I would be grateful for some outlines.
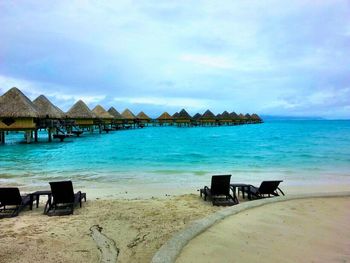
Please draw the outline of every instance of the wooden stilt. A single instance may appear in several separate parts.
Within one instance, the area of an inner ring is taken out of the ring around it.
[[[34,141],[37,142],[38,142],[38,130],[35,130],[34,133]]]
[[[26,131],[25,134],[26,143],[29,143],[27,144],[31,143],[31,131]]]
[[[5,144],[5,132],[3,131],[1,132],[0,133],[0,144]]]
[[[51,128],[48,128],[48,142],[52,142],[52,132]]]

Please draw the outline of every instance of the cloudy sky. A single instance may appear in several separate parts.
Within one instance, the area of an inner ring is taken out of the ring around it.
[[[210,108],[216,113],[226,110],[241,112],[295,116],[319,116],[329,118],[345,118],[350,116],[350,2],[346,0],[296,0],[292,1],[268,0],[203,1],[195,0],[158,1],[154,0],[82,1],[42,1],[38,0],[18,1],[0,0],[0,94],[14,86],[19,88],[33,100],[38,94],[44,94],[61,108],[67,110],[77,99],[83,99],[91,108],[100,103],[105,107],[115,106],[120,111],[127,107],[136,112],[143,110],[153,117],[166,110],[172,113],[184,107],[192,114]]]

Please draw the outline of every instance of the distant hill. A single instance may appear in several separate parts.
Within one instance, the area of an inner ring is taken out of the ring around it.
[[[262,119],[267,121],[270,120],[325,120],[324,118],[320,117],[301,116],[282,116],[264,115],[260,115]]]

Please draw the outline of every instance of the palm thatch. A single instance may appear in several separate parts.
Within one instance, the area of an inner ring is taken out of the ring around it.
[[[149,121],[152,119],[142,111],[136,116],[139,120],[148,121]]]
[[[193,117],[194,120],[199,120],[202,116],[200,113],[196,113]]]
[[[97,118],[102,119],[109,119],[109,120],[114,118],[111,114],[106,111],[101,105],[97,105],[92,111],[95,115]]]
[[[109,112],[114,118],[115,119],[119,119],[119,120],[123,119],[122,115],[113,107],[112,107],[108,110],[108,114]]]
[[[56,106],[49,101],[44,95],[39,95],[33,102],[38,112],[39,116],[39,118],[41,118],[60,119],[65,117],[65,113]]]
[[[30,100],[30,99],[23,94],[20,90],[14,87],[9,90],[0,97],[0,118],[35,118],[39,116],[39,114],[34,104]]]
[[[251,119],[255,122],[262,122],[262,118],[261,120],[260,116],[258,116],[258,115],[254,113],[254,114],[251,115]]]
[[[241,112],[238,116],[238,117],[241,122],[245,122],[246,120],[245,114],[244,116]]]
[[[246,113],[248,114],[245,114],[245,118],[249,120],[251,119],[251,118],[250,114]]]
[[[135,120],[136,118],[136,117],[129,109],[125,109],[121,115],[122,115],[123,119],[130,120]]]
[[[175,119],[177,119],[179,115],[179,114],[180,113],[176,112],[171,116]]]
[[[228,122],[232,121],[232,117],[230,115],[227,111],[224,111],[221,115],[221,120],[226,121],[224,122]]]
[[[233,120],[238,120],[239,118],[239,117],[235,112],[231,112],[230,115]]]
[[[94,114],[82,100],[80,100],[74,104],[69,110],[66,115],[70,118],[77,119],[91,119],[95,118],[95,116]]]
[[[216,118],[214,114],[208,109],[201,117],[200,119],[204,121],[215,121]]]
[[[179,113],[178,117],[176,118],[179,120],[191,120],[191,116],[189,115],[185,109],[182,109]]]
[[[222,119],[222,115],[221,114],[217,114],[216,116],[216,120],[221,120]]]
[[[169,113],[165,112],[164,113],[160,115],[157,119],[158,120],[162,121],[173,120],[173,115],[172,117]]]

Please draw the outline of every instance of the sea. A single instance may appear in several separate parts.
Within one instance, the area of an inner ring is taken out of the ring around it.
[[[261,124],[232,126],[180,128],[175,126],[159,127],[150,126],[140,129],[120,130],[102,134],[85,132],[81,137],[71,137],[62,142],[47,142],[47,133],[43,131],[39,133],[39,143],[24,144],[24,133],[11,133],[6,136],[6,145],[0,145],[0,185],[13,185],[38,189],[46,188],[49,181],[72,180],[75,186],[98,189],[109,188],[127,189],[128,186],[140,189],[154,185],[160,188],[198,188],[204,184],[210,184],[211,176],[217,174],[232,174],[231,182],[257,184],[264,180],[282,180],[289,185],[307,185],[350,184],[350,121],[320,120],[271,120]]]

